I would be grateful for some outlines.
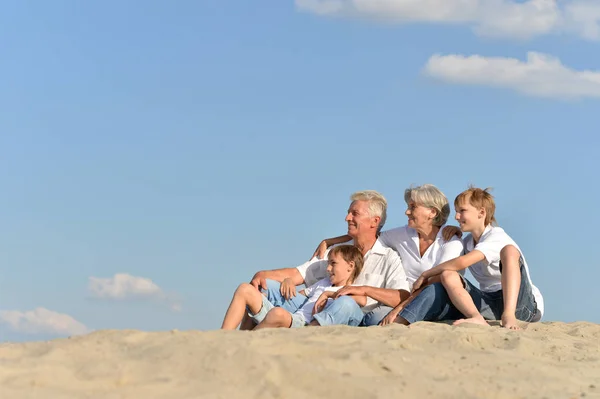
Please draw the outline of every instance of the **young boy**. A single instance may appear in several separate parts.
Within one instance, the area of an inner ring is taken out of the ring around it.
[[[319,325],[317,321],[313,319],[314,314],[319,312],[326,306],[329,299],[341,288],[352,283],[360,273],[364,264],[363,256],[359,249],[350,245],[341,245],[332,249],[329,253],[327,271],[329,276],[308,287],[299,293],[306,296],[306,300],[299,310],[292,314],[283,308],[274,306],[266,297],[250,284],[242,284],[235,293],[222,325],[222,329],[235,329],[240,323],[245,312],[258,324],[254,329],[281,327],[291,328],[304,326],[308,324]],[[353,296],[360,307],[365,306],[367,300],[366,296]]]
[[[501,320],[503,327],[515,330],[519,328],[517,320],[529,322],[541,320],[543,312],[543,299],[539,290],[532,284],[527,264],[521,251],[515,242],[499,227],[495,226],[495,203],[492,195],[486,190],[471,187],[457,196],[454,203],[456,210],[456,218],[462,231],[470,233],[464,240],[466,254],[443,263],[423,273],[413,286],[414,291],[430,278],[438,275],[452,303],[466,318],[458,320],[453,324],[472,323],[487,325],[486,320]],[[480,285],[479,289],[456,272],[468,268]]]

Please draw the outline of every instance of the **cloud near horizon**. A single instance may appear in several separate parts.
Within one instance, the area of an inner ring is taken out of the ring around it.
[[[168,295],[156,284],[151,279],[140,277],[130,275],[126,273],[116,273],[113,277],[107,278],[93,277],[89,277],[88,290],[92,297],[100,299],[120,300],[139,299],[153,299],[162,302],[168,303],[173,311],[181,311],[181,304]]]
[[[600,71],[578,71],[564,66],[558,58],[548,55],[529,51],[525,62],[514,58],[455,55],[433,55],[428,61],[423,70],[424,74],[441,81],[453,84],[474,85],[510,89],[529,96],[564,99],[600,98]]]
[[[471,27],[477,35],[525,40],[544,35],[569,33],[588,40],[600,40],[600,1],[584,0],[529,0],[521,2],[513,0],[294,0],[297,10],[313,13],[321,16],[363,18],[392,23],[430,23],[464,25]]]
[[[76,335],[86,334],[91,331],[86,326],[67,314],[62,314],[40,307],[30,311],[23,312],[14,310],[12,311],[0,311],[0,323],[6,324],[15,332],[30,334]]]

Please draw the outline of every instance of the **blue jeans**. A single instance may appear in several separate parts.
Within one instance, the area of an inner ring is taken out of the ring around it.
[[[314,319],[318,321],[321,326],[334,325],[342,325],[357,326],[361,323],[364,316],[363,312],[354,299],[349,296],[343,296],[336,299],[329,304],[320,312],[314,315]]]
[[[411,301],[400,313],[399,315],[405,319],[411,324],[420,321],[431,321],[456,320],[464,317],[454,306],[451,302],[449,297],[445,289],[441,283],[435,283],[425,287],[416,298]]]
[[[345,325],[356,326],[360,325],[367,326],[377,325],[393,308],[381,305],[365,315],[355,300],[348,296],[344,296],[335,300],[331,303],[321,312],[315,315],[315,319],[323,326],[328,325]],[[267,289],[262,289],[270,303],[277,307],[281,307],[292,313],[296,312],[307,300],[306,296],[299,294],[294,297],[287,300],[280,294],[280,283],[276,281],[267,279]]]
[[[307,298],[305,295],[298,294],[294,297],[287,300],[281,295],[280,290],[281,283],[273,280],[267,279],[266,281],[267,285],[267,289],[262,289],[262,291],[266,296],[269,301],[276,307],[281,307],[293,314],[295,312],[306,302]]]
[[[473,300],[477,308],[483,317],[487,320],[500,320],[504,309],[503,291],[499,290],[494,292],[484,292],[463,278],[465,284],[465,288]],[[521,259],[520,269],[521,277],[520,286],[515,313],[515,317],[519,320],[527,322],[531,322],[537,312],[537,306],[527,272]],[[502,265],[500,262],[500,270],[502,273]]]
[[[383,318],[393,309],[385,305],[381,305],[369,312],[365,314],[355,300],[348,296],[343,296],[336,299],[331,303],[322,311],[313,316],[318,321],[321,326],[330,325],[368,326],[378,325]]]
[[[422,292],[400,312],[400,316],[410,323],[421,321],[431,321],[456,320],[465,317],[451,302],[445,289],[441,283],[435,283],[424,288]],[[477,309],[486,320],[500,320],[504,310],[503,295],[502,290],[491,292],[483,292],[462,276],[466,291],[471,297]],[[537,308],[528,276],[523,264],[521,264],[521,282],[515,315],[518,320],[530,322],[536,314]]]

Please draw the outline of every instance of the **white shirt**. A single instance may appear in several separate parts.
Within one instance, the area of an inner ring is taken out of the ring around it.
[[[473,237],[469,234],[464,240],[466,254],[476,249],[484,254],[485,259],[469,267],[472,275],[479,282],[481,291],[488,292],[494,292],[502,289],[501,280],[501,274],[499,266],[500,262],[500,253],[503,248],[508,245],[512,245],[516,247],[521,254],[528,278],[532,288],[532,292],[536,300],[538,311],[533,321],[539,321],[543,315],[544,307],[543,298],[539,289],[533,285],[527,263],[523,254],[519,247],[503,229],[499,227],[489,225],[485,229],[477,245],[474,245]]]
[[[327,277],[320,280],[314,284],[304,289],[305,295],[309,298],[302,307],[295,312],[296,315],[303,317],[306,323],[310,323],[313,319],[313,309],[315,303],[323,292],[328,291],[336,292],[342,288],[341,286],[337,287],[332,286],[331,280]],[[332,300],[328,299],[328,303]]]
[[[375,245],[365,254],[363,268],[353,285],[369,286],[379,288],[396,289],[409,291],[410,287],[400,258],[396,252],[390,248],[384,247],[380,241],[376,240]],[[320,280],[328,276],[327,270],[328,260],[324,259],[313,258],[309,261],[297,267],[307,286],[311,285]],[[366,306],[361,309],[366,313],[379,306],[379,303],[368,296]]]
[[[448,260],[453,259],[463,254],[463,243],[458,237],[453,236],[450,241],[445,241],[442,235],[442,229],[441,227],[434,241],[421,257],[419,243],[419,237],[417,231],[407,226],[403,226],[382,232],[379,239],[384,245],[394,249],[400,255],[406,275],[411,287],[414,282],[420,277],[423,272]]]

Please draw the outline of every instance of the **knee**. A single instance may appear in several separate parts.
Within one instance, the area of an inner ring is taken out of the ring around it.
[[[440,280],[442,283],[444,287],[452,287],[457,285],[460,284],[462,285],[461,280],[459,275],[457,271],[444,270],[440,275]]]
[[[265,318],[265,320],[272,321],[281,319],[281,318],[286,316],[286,315],[290,313],[288,312],[284,309],[279,307],[275,307],[268,312]]]
[[[239,295],[244,296],[248,295],[251,291],[256,291],[256,289],[251,284],[247,283],[243,283],[239,285],[235,292],[235,295]]]

